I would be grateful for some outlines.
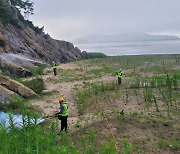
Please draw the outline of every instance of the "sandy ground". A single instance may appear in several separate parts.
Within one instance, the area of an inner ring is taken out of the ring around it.
[[[59,75],[55,76],[51,73],[48,73],[44,75],[43,78],[45,85],[45,91],[48,92],[54,91],[58,91],[58,94],[51,96],[53,97],[49,96],[47,99],[39,100],[35,100],[31,101],[31,104],[36,107],[37,107],[41,110],[42,110],[44,116],[47,116],[52,115],[55,113],[59,112],[59,107],[58,98],[61,96],[63,96],[68,103],[69,107],[68,112],[69,112],[69,116],[68,120],[69,124],[69,127],[73,127],[70,125],[77,123],[77,121],[84,119],[78,115],[77,105],[76,104],[75,97],[75,93],[74,88],[77,87],[81,87],[85,81],[80,81],[69,82],[57,83],[50,82],[49,79],[59,79],[62,77]],[[91,80],[86,81],[87,82],[102,82],[100,81],[106,82],[115,81],[116,79],[117,78],[109,75],[106,75],[102,77],[104,78],[95,78]],[[71,63],[67,63],[69,64],[63,64],[59,66],[59,68],[67,70],[69,69],[70,70],[79,68],[79,66],[75,64]],[[92,114],[90,113],[86,113],[88,114],[84,114],[83,117],[88,117]],[[87,68],[90,69],[94,69],[92,68]]]
[[[34,106],[37,107],[41,110],[42,110],[44,116],[47,116],[52,115],[58,112],[59,112],[59,108],[58,97],[63,96],[68,103],[69,107],[68,111],[69,113],[68,121],[70,129],[72,130],[73,126],[80,121],[82,123],[88,119],[90,119],[94,113],[92,112],[96,106],[94,105],[88,108],[82,116],[79,116],[78,113],[75,95],[75,87],[80,88],[83,84],[85,82],[102,82],[100,81],[107,82],[116,81],[117,79],[115,75],[115,77],[110,75],[105,75],[102,77],[98,78],[94,78],[91,80],[86,81],[80,80],[82,81],[66,82],[57,82],[53,83],[48,79],[57,79],[57,80],[62,78],[60,75],[54,76],[52,72],[50,73],[46,73],[43,77],[45,85],[46,92],[57,91],[57,93],[42,100],[34,100],[30,103]],[[112,107],[119,110],[120,112],[123,108],[127,113],[132,112],[142,112],[144,109],[143,105],[139,104],[136,98],[135,97],[131,98],[130,96],[128,103],[125,103],[124,98],[120,98],[117,100],[113,100],[110,98],[109,102]],[[63,64],[58,67],[66,70],[70,70],[79,68],[79,66],[73,63],[69,63],[67,64]],[[109,104],[105,104],[103,101],[98,103],[98,108],[102,108],[108,112],[109,110]],[[129,70],[123,70],[124,74],[127,73],[132,72]],[[129,80],[129,78],[124,76],[123,80]],[[92,67],[88,68],[87,66],[87,69],[93,69]],[[143,102],[143,99],[138,101]],[[48,70],[45,71],[49,72]]]

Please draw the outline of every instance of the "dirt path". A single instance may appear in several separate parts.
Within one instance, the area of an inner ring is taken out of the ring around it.
[[[36,100],[30,103],[34,106],[37,107],[42,111],[45,116],[49,115],[53,115],[54,113],[59,112],[59,108],[58,99],[61,95],[62,96],[67,100],[69,107],[69,117],[68,119],[69,123],[69,127],[73,127],[71,126],[76,123],[79,119],[80,118],[82,121],[82,117],[79,117],[78,113],[78,111],[75,99],[75,92],[74,88],[77,87],[81,87],[81,84],[82,86],[84,82],[101,82],[101,81],[105,82],[109,82],[117,79],[115,77],[108,75],[99,78],[95,78],[91,80],[85,81],[80,81],[68,82],[54,83],[48,80],[53,79],[61,79],[61,77],[62,76],[58,75],[54,77],[52,73],[48,73],[43,76],[43,77],[45,85],[46,91],[49,92],[53,91],[57,91],[59,93],[53,94],[51,95],[53,96],[48,96],[48,97],[42,100]],[[64,64],[60,66],[61,69],[70,70],[75,69],[80,67],[75,64],[71,63],[67,64]],[[87,115],[83,115],[84,117],[88,117],[89,115],[88,113]]]

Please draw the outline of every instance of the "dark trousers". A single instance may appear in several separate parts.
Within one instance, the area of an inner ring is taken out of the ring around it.
[[[54,76],[58,75],[57,74],[56,68],[53,69],[54,72]]]
[[[64,127],[66,132],[67,130],[67,120],[68,116],[61,116],[61,131],[63,131]]]
[[[121,85],[121,78],[118,77],[118,84]]]

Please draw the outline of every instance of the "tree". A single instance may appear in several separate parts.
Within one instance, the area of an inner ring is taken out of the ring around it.
[[[34,8],[33,7],[34,3],[29,0],[24,0],[26,1],[20,0],[10,0],[11,4],[12,5],[19,9],[20,11],[23,10],[24,10],[24,17],[27,19],[29,19],[29,15],[33,15],[34,13],[33,14]]]
[[[11,4],[12,5],[18,8],[19,9],[23,9],[24,7],[24,2],[21,0],[10,0]]]
[[[33,5],[35,4],[32,2],[29,1],[31,0],[27,0],[24,2],[25,4],[24,12],[25,18],[29,20],[29,15],[33,15],[34,14],[33,10],[34,11]]]

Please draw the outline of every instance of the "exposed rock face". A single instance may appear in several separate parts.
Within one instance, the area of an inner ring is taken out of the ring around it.
[[[32,74],[29,70],[24,68],[21,66],[19,66],[14,63],[5,61],[5,60],[0,57],[0,69],[4,71],[7,71],[7,69],[10,76],[24,77],[31,76]]]
[[[1,52],[12,53],[19,53],[40,59],[41,59],[50,63],[55,60],[58,64],[59,63],[69,62],[81,57],[81,51],[71,43],[66,41],[62,41],[53,39],[47,34],[45,34],[41,28],[34,27],[32,23],[33,22],[27,21],[26,22],[20,13],[14,6],[10,5],[9,1],[7,0],[0,0],[0,1],[4,3],[8,11],[13,19],[17,22],[15,25],[9,24],[5,27],[2,23],[1,18],[0,19],[0,40],[4,42],[6,46],[0,46],[0,54]]]
[[[0,55],[0,69],[6,72],[7,73],[9,73],[8,75],[12,76],[23,77],[31,76],[32,74],[31,69],[37,66],[48,66],[48,64],[43,62],[39,60],[34,59],[30,59],[26,57],[19,54],[13,54],[3,53],[1,54]],[[7,71],[8,69],[8,72]]]
[[[2,103],[2,104],[11,102],[12,98],[15,94],[15,93],[7,89],[0,85],[0,103]]]
[[[18,94],[23,97],[27,98],[32,97],[37,95],[35,92],[22,84],[16,81],[3,76],[0,76],[0,83],[1,87],[3,86],[5,88],[17,94]],[[4,96],[3,94],[2,96]]]

